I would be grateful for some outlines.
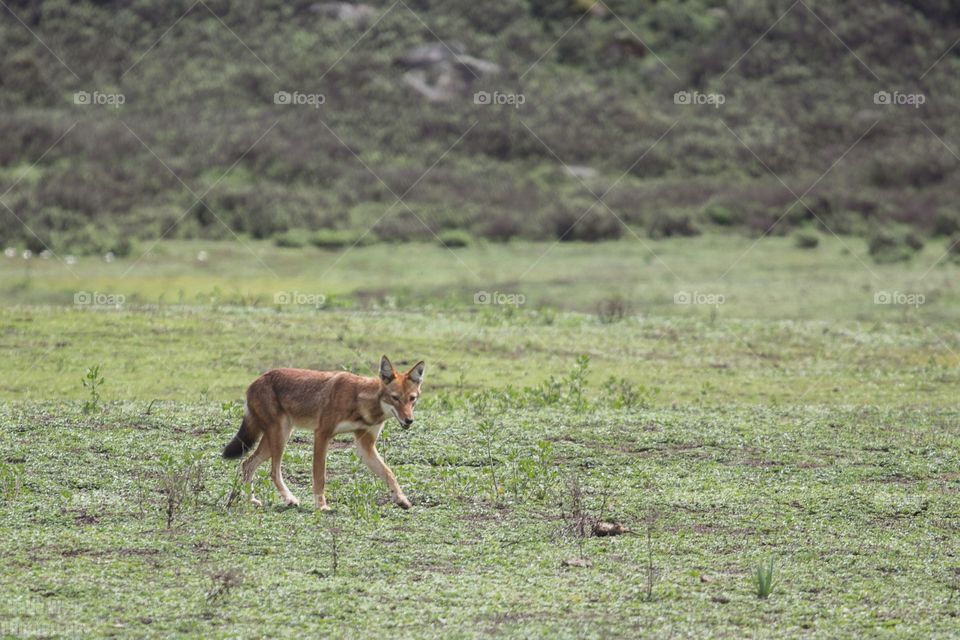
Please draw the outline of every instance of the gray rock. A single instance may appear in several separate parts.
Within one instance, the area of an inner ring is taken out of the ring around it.
[[[484,76],[494,75],[500,72],[500,66],[495,63],[480,59],[466,54],[464,46],[460,43],[454,41],[445,43],[438,42],[419,45],[398,56],[394,61],[397,66],[405,70],[403,77],[404,82],[430,101],[448,101],[458,96],[470,93],[472,84]]]

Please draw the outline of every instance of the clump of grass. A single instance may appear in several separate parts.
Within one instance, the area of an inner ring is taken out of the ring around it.
[[[755,570],[754,577],[757,597],[761,599],[765,599],[769,597],[773,590],[774,586],[774,560],[772,556],[766,564],[760,563]]]
[[[167,454],[161,455],[161,470],[159,478],[159,492],[163,495],[162,508],[165,517],[166,527],[170,530],[185,505],[191,501],[197,502],[198,497],[204,488],[204,476],[206,465],[201,464],[201,455],[188,453],[180,458]]]
[[[566,505],[561,501],[561,518],[565,524],[565,532],[576,540],[578,547],[578,554],[582,558],[584,554],[584,541],[591,533],[593,524],[595,519],[590,516],[586,510],[583,486],[578,475],[572,474],[565,479],[566,497]]]
[[[652,531],[656,521],[656,515],[652,513],[646,520],[646,544],[647,560],[645,568],[645,585],[644,600],[648,602],[653,601],[653,592],[656,581],[658,577],[658,571],[654,564],[653,559]]]
[[[486,454],[485,467],[489,477],[491,489],[491,501],[496,505],[501,506],[507,489],[501,483],[497,473],[498,463],[493,454],[496,445],[498,430],[495,421],[486,414],[487,399],[485,395],[480,395],[471,402],[473,410],[478,418],[478,431],[484,441]]]
[[[212,573],[210,577],[212,584],[206,595],[207,601],[212,603],[222,599],[229,595],[230,591],[241,584],[243,580],[242,572],[238,569],[233,568]]]
[[[630,305],[628,300],[623,296],[618,294],[600,301],[597,306],[597,314],[599,321],[603,324],[610,324],[621,321],[630,315]]]
[[[21,493],[23,486],[24,466],[21,464],[12,464],[0,462],[0,498],[4,502],[11,502],[17,499]]]

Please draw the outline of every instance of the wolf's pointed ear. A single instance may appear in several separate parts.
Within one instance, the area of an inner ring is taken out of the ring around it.
[[[424,372],[425,364],[422,360],[415,365],[410,370],[407,374],[410,380],[417,384],[421,384],[422,382]]]
[[[381,357],[379,373],[381,381],[385,384],[388,384],[393,381],[396,376],[396,373],[391,363],[385,354]]]

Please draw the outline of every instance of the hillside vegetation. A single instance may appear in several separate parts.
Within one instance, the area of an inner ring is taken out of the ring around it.
[[[960,8],[946,0],[864,3],[725,1],[660,2],[513,0],[483,4],[465,0],[374,2],[352,10],[337,3],[143,0],[132,3],[8,2],[0,28],[0,242],[34,251],[131,253],[140,238],[273,238],[285,246],[337,247],[361,241],[428,239],[463,245],[474,238],[594,240],[636,235],[657,238],[727,228],[753,235],[791,232],[872,235],[871,251],[878,260],[907,258],[927,238],[958,233],[960,127],[957,115]]]

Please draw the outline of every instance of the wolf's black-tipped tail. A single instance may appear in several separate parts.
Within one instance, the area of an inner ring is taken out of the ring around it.
[[[249,419],[245,416],[237,433],[231,441],[227,444],[222,453],[223,458],[228,459],[233,459],[241,457],[255,445],[260,435],[252,426]]]

